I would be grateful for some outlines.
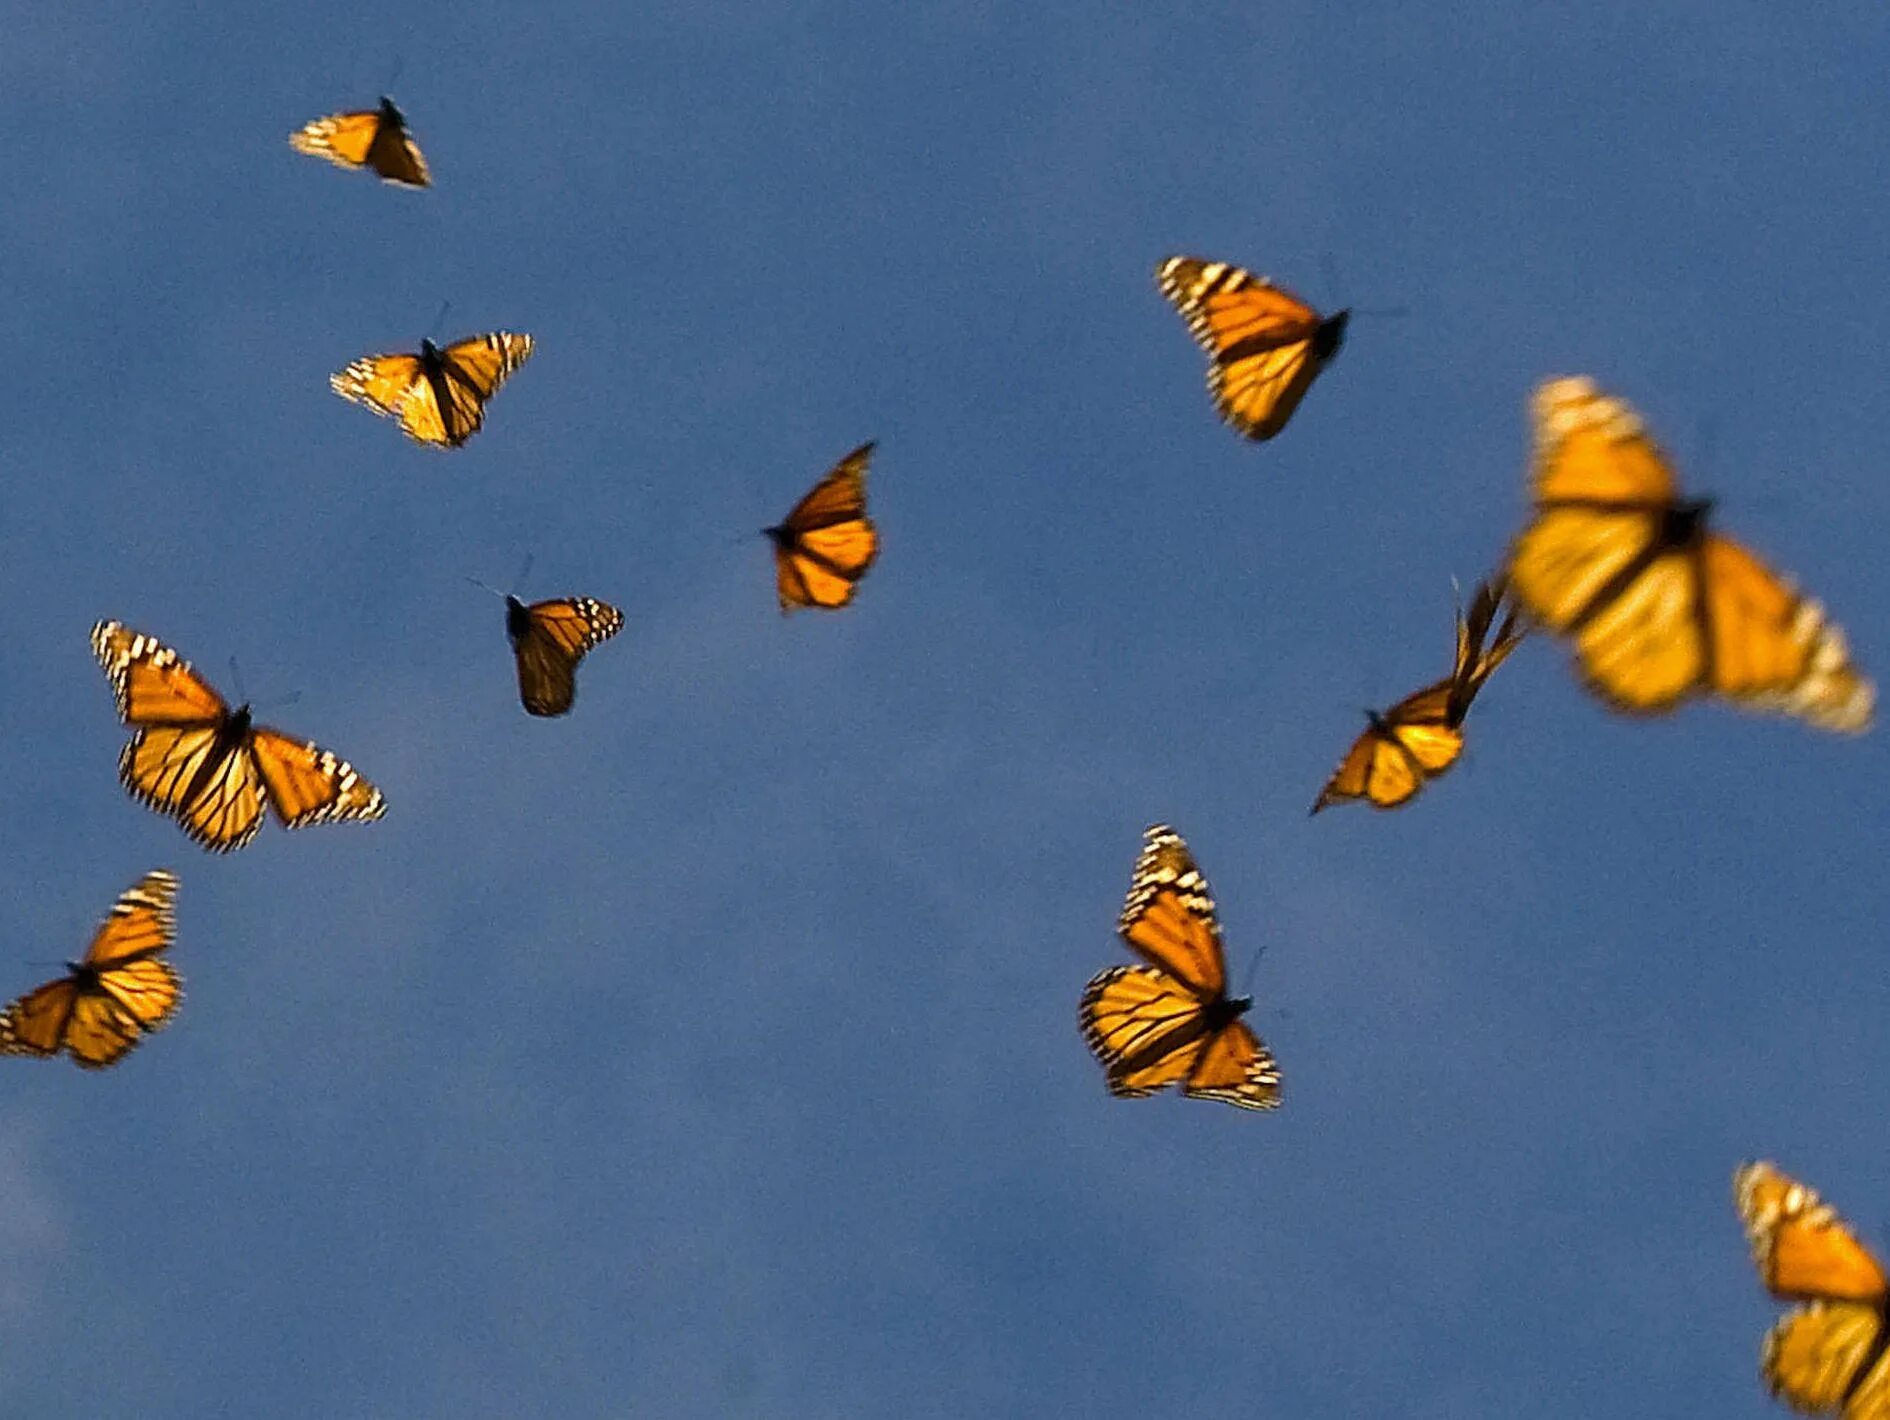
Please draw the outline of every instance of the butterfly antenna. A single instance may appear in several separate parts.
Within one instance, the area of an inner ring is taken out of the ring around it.
[[[1404,306],[1394,307],[1351,307],[1352,314],[1366,316],[1370,318],[1404,318],[1411,314],[1411,308]]]
[[[464,579],[474,585],[487,591],[496,596],[504,598],[507,594],[475,577],[469,575]]]
[[[451,304],[450,299],[443,302],[428,331],[428,339],[438,333],[447,314],[450,310]]]
[[[291,706],[299,702],[302,693],[299,689],[290,692],[279,698],[266,704],[257,706],[257,710],[274,710]]]
[[[229,665],[232,682],[236,688],[239,702],[245,704],[249,703],[249,697],[244,686],[236,655],[232,654],[229,658]]]
[[[402,70],[404,63],[404,57],[397,55],[394,60],[393,68],[382,87],[382,94],[391,94],[392,89]]]
[[[532,569],[534,561],[534,553],[528,552],[524,558],[514,582],[514,591],[512,595],[516,595],[516,589],[523,586]]]
[[[1263,942],[1255,949],[1243,975],[1241,995],[1250,995],[1250,987],[1261,958],[1266,950],[1269,944]]]

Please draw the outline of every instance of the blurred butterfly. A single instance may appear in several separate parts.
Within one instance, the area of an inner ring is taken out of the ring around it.
[[[783,613],[806,607],[837,609],[851,601],[858,582],[877,558],[879,539],[874,525],[866,514],[866,474],[875,443],[867,442],[848,454],[793,508],[781,524],[763,530],[774,546],[778,602]]]
[[[623,627],[623,616],[615,607],[594,599],[582,597],[547,600],[528,605],[508,593],[506,599],[506,629],[515,654],[521,701],[528,713],[537,716],[560,716],[571,710],[575,695],[575,669],[589,649],[614,635]]]
[[[178,879],[161,869],[147,874],[117,900],[82,959],[68,964],[68,973],[15,1000],[0,1011],[0,1054],[50,1057],[64,1048],[81,1067],[101,1068],[115,1063],[149,1033],[164,1027],[183,997],[181,977],[161,956],[172,944],[175,932],[173,905]]]
[[[109,679],[122,721],[137,730],[120,757],[120,779],[133,797],[157,811],[175,817],[187,835],[209,851],[226,852],[245,846],[259,832],[265,800],[286,829],[330,821],[379,819],[386,809],[381,792],[331,752],[253,722],[247,703],[233,711],[173,650],[116,622],[100,622],[92,629],[92,648]]]
[[[1239,1018],[1252,1006],[1249,998],[1228,998],[1221,935],[1210,890],[1182,838],[1165,824],[1149,826],[1118,927],[1125,941],[1151,965],[1111,967],[1090,980],[1080,1003],[1079,1019],[1086,1043],[1105,1068],[1108,1088],[1116,1096],[1140,1097],[1174,1083],[1189,1097],[1216,1099],[1247,1109],[1272,1109],[1280,1104],[1279,1071],[1269,1050]]]
[[[1768,1162],[1743,1165],[1734,1175],[1735,1198],[1763,1284],[1775,1299],[1806,1303],[1785,1315],[1769,1333],[1762,1347],[1762,1373],[1772,1392],[1803,1413],[1841,1414],[1847,1420],[1881,1420],[1890,1414],[1890,1361],[1886,1361],[1886,1309],[1890,1294],[1883,1266],[1816,1192],[1783,1174]]]
[[[534,346],[530,335],[494,331],[464,339],[442,348],[425,339],[418,354],[384,354],[362,357],[331,377],[331,388],[340,395],[399,421],[406,435],[418,442],[437,447],[461,447],[483,424],[485,403],[532,354]]]
[[[1161,292],[1175,305],[1210,358],[1209,389],[1223,418],[1248,439],[1269,440],[1283,429],[1318,374],[1340,349],[1349,317],[1345,309],[1325,318],[1289,291],[1238,266],[1176,255],[1163,261],[1156,271]]]
[[[1551,631],[1571,637],[1585,684],[1615,709],[1638,714],[1666,712],[1690,695],[1714,693],[1754,708],[1796,715],[1825,729],[1861,733],[1871,722],[1875,689],[1850,663],[1842,634],[1822,612],[1741,545],[1708,531],[1709,500],[1681,500],[1671,467],[1629,404],[1604,394],[1587,378],[1560,378],[1543,383],[1535,393],[1534,521],[1516,538],[1509,570],[1515,595],[1526,611]]]
[[[1443,775],[1459,757],[1463,744],[1462,721],[1483,684],[1526,635],[1510,610],[1486,651],[1483,644],[1506,590],[1501,578],[1478,586],[1467,618],[1459,611],[1456,623],[1456,656],[1451,676],[1414,693],[1382,713],[1366,710],[1368,724],[1346,754],[1312,806],[1313,815],[1335,802],[1363,799],[1379,809],[1393,809],[1411,800],[1429,780]]]
[[[414,188],[430,186],[430,173],[400,111],[388,97],[382,97],[379,109],[336,114],[314,120],[290,136],[290,143],[296,150],[350,169],[370,168],[385,181]]]

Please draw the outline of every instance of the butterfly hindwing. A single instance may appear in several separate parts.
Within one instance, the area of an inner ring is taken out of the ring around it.
[[[782,523],[766,531],[774,546],[778,603],[784,613],[805,607],[836,609],[851,601],[858,583],[877,558],[879,543],[876,527],[867,515],[866,474],[875,445],[869,441],[845,456],[792,510]]]
[[[1284,288],[1232,264],[1179,256],[1166,259],[1157,269],[1158,286],[1183,317],[1210,360],[1209,389],[1223,418],[1243,435],[1257,441],[1269,440],[1283,429],[1318,374],[1342,344],[1347,312],[1326,318]]]
[[[384,96],[378,109],[335,114],[315,119],[290,136],[289,142],[298,151],[350,169],[368,168],[388,182],[417,189],[430,185],[430,173],[398,107]]]
[[[284,828],[291,829],[317,823],[337,821],[372,821],[384,815],[385,801],[379,790],[344,760],[313,743],[293,738],[268,727],[259,726],[252,730],[248,757],[266,789],[267,797]]]

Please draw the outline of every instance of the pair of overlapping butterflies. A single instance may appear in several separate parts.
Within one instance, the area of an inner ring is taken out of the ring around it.
[[[1368,725],[1314,803],[1313,812],[1346,799],[1397,808],[1454,763],[1462,750],[1462,719],[1483,683],[1523,636],[1511,614],[1486,652],[1480,643],[1505,591],[1535,624],[1572,641],[1582,680],[1611,707],[1635,715],[1667,712],[1689,697],[1711,694],[1754,708],[1796,715],[1824,729],[1853,733],[1869,728],[1875,688],[1852,667],[1841,632],[1806,598],[1741,545],[1708,530],[1709,501],[1682,498],[1671,466],[1632,408],[1581,377],[1543,382],[1534,395],[1533,519],[1512,545],[1504,576],[1480,590],[1468,623],[1459,616],[1457,657],[1452,675],[1381,712],[1368,712]],[[1348,312],[1325,317],[1283,287],[1226,263],[1174,256],[1159,264],[1156,281],[1210,356],[1209,388],[1223,417],[1249,439],[1266,440],[1279,433],[1343,340]]]

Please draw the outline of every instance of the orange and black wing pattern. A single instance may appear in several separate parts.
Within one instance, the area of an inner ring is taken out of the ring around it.
[[[1766,1162],[1743,1165],[1734,1176],[1734,1196],[1763,1284],[1776,1299],[1802,1303],[1776,1324],[1763,1343],[1761,1369],[1771,1392],[1806,1414],[1839,1414],[1846,1420],[1883,1420],[1890,1415],[1890,1360],[1886,1360],[1886,1308],[1890,1295],[1883,1266],[1818,1194]]]
[[[1235,265],[1175,255],[1159,264],[1156,274],[1160,290],[1177,309],[1210,359],[1208,386],[1222,418],[1244,436],[1257,442],[1273,438],[1284,428],[1314,380],[1341,347],[1349,313],[1344,310],[1325,318],[1288,290]]]
[[[1461,725],[1470,705],[1486,680],[1524,638],[1514,611],[1509,612],[1486,649],[1485,642],[1506,590],[1500,579],[1479,585],[1468,618],[1460,612],[1456,622],[1457,644],[1452,676],[1419,690],[1383,712],[1367,711],[1367,726],[1350,747],[1312,805],[1312,815],[1338,802],[1363,801],[1379,809],[1395,809],[1409,802],[1431,780],[1443,775],[1457,760],[1465,743]]]
[[[569,713],[575,699],[575,671],[580,660],[590,649],[618,633],[624,623],[622,613],[612,605],[587,597],[556,598],[527,605],[512,597],[507,597],[507,629],[516,660],[520,699],[525,709],[534,716],[551,717]]]
[[[1165,824],[1149,827],[1117,929],[1148,965],[1108,968],[1090,981],[1079,1005],[1079,1022],[1087,1045],[1102,1064],[1110,1093],[1125,1097],[1145,1096],[1173,1084],[1189,1097],[1217,1099],[1245,1109],[1277,1108],[1280,1098],[1278,1067],[1263,1043],[1239,1018],[1252,1003],[1225,995],[1225,966],[1214,902],[1184,840]]]
[[[1533,519],[1511,546],[1510,583],[1521,607],[1546,629],[1571,641],[1583,681],[1608,705],[1630,714],[1662,714],[1693,695],[1713,694],[1753,708],[1795,715],[1823,729],[1856,734],[1870,727],[1875,687],[1852,666],[1842,634],[1823,612],[1740,544],[1708,530],[1709,503],[1681,499],[1670,463],[1648,435],[1636,411],[1583,378],[1558,378],[1540,385],[1534,397]]]
[[[398,353],[363,356],[330,377],[331,388],[340,396],[397,420],[409,439],[434,448],[458,448],[483,426],[486,402],[533,353],[535,343],[528,334],[490,331],[440,348],[425,340],[418,354]]]
[[[97,1069],[116,1063],[148,1034],[166,1025],[182,999],[182,979],[162,956],[175,937],[174,900],[178,879],[161,869],[148,874],[119,897],[80,961],[71,964],[67,974],[31,991],[0,1010],[0,1054],[50,1057],[64,1049],[80,1066]]]
[[[211,852],[229,852],[247,845],[259,832],[267,803],[287,829],[330,820],[380,818],[385,807],[381,794],[346,762],[319,747],[251,722],[247,705],[234,711],[170,648],[117,622],[101,622],[92,629],[92,647],[112,686],[120,718],[136,731],[120,757],[120,779],[135,799],[175,819],[191,839]]]
[[[866,509],[866,475],[875,444],[869,441],[848,454],[794,507],[782,523],[763,531],[773,544],[778,602],[783,613],[803,608],[837,609],[851,602],[859,582],[878,556],[879,537]]]
[[[343,168],[371,170],[387,182],[412,188],[429,187],[430,175],[424,159],[405,122],[404,116],[390,98],[382,97],[378,109],[340,113],[313,120],[291,135],[289,141],[298,152],[322,158]]]

